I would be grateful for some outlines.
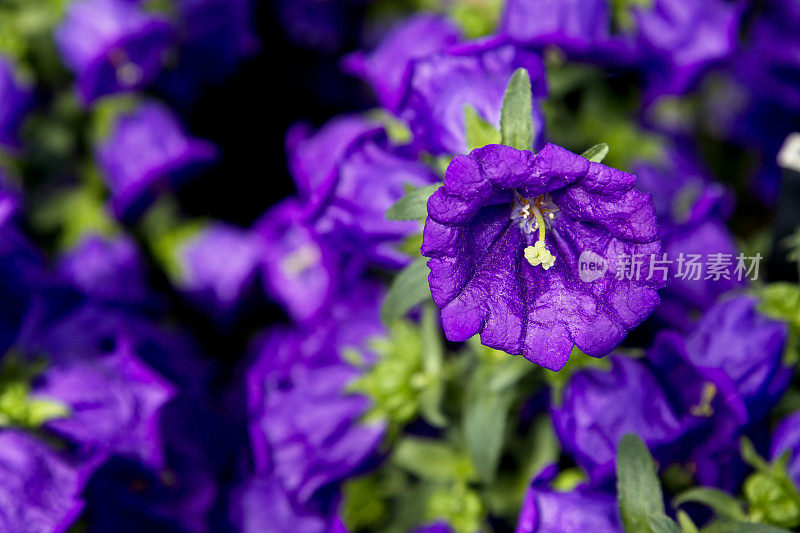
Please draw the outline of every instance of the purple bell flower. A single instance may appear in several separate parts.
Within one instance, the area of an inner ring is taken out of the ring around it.
[[[667,254],[670,282],[661,294],[662,304],[655,313],[673,327],[686,330],[691,322],[692,314],[707,310],[717,299],[719,295],[744,285],[733,273],[738,250],[730,233],[724,223],[733,210],[733,196],[727,188],[711,179],[708,172],[686,145],[678,143],[669,150],[662,164],[643,163],[636,166],[635,171],[638,177],[637,188],[652,195],[661,230],[663,252]],[[681,255],[686,258],[696,254],[704,258],[718,253],[730,258],[732,265],[728,278],[714,279],[701,270],[698,276],[688,275],[688,270],[679,276],[678,268]]]
[[[58,261],[58,273],[72,285],[91,298],[104,302],[134,305],[140,305],[150,299],[143,260],[134,242],[126,237],[107,238],[93,234],[85,237],[74,249],[69,251]]]
[[[522,507],[515,533],[582,533],[589,530],[595,533],[622,533],[623,529],[614,495],[592,489],[588,487],[579,486],[570,492],[559,492],[549,489],[534,482],[527,492]]]
[[[546,97],[547,89],[543,63],[539,55],[505,43],[504,39],[492,39],[476,42],[454,45],[439,53],[417,59],[413,63],[397,114],[406,121],[414,135],[414,144],[420,149],[436,155],[447,154],[465,154],[468,150],[465,119],[465,107],[468,103],[488,123],[499,129],[503,97],[509,80],[518,67],[527,69],[531,79],[534,98]],[[538,106],[534,105],[532,115],[535,133],[541,135],[544,122]],[[534,139],[534,145],[539,145],[538,140]]]
[[[556,46],[562,50],[571,58],[602,64],[632,63],[635,54],[634,47],[625,37],[611,35],[611,5],[607,0],[507,0],[498,32],[519,45],[543,49],[549,46]]]
[[[436,53],[459,41],[460,37],[458,28],[446,18],[435,15],[422,13],[408,18],[392,29],[378,46],[370,53],[358,52],[345,57],[344,66],[347,71],[362,78],[371,85],[381,105],[391,111],[396,112],[408,85],[415,61]]]
[[[182,273],[178,286],[192,298],[215,314],[225,316],[233,313],[239,305],[249,289],[253,286],[258,266],[262,259],[263,252],[260,239],[254,234],[233,226],[217,222],[206,226],[182,244],[179,250],[179,262]]]
[[[96,156],[111,192],[111,201],[115,214],[122,219],[138,215],[152,201],[158,187],[180,184],[193,173],[212,162],[217,156],[216,148],[209,142],[188,137],[178,119],[163,105],[147,102],[131,113],[119,116],[110,135],[97,147]]]
[[[711,67],[731,57],[736,50],[742,7],[740,3],[711,0],[703,2],[696,2],[689,0],[655,0],[653,8],[635,8],[634,13],[637,40],[644,72],[648,79],[650,98],[663,94],[681,94],[689,90],[699,77]]]
[[[0,487],[0,530],[11,532],[40,533],[59,533],[67,531],[79,515],[83,507],[80,495],[89,471],[83,468],[78,468],[68,462],[50,447],[28,435],[14,430],[3,429],[0,433],[0,475],[3,481]]]
[[[20,79],[17,75],[14,64],[9,58],[0,55],[0,101],[4,102],[0,108],[0,145],[6,148],[14,149],[19,147],[19,140],[18,136],[21,125],[31,106],[33,99],[33,90],[31,86]]]
[[[642,362],[624,357],[612,356],[610,360],[612,364],[611,372],[595,369],[582,370],[573,375],[563,392],[562,405],[552,407],[554,428],[564,448],[586,471],[593,482],[600,482],[613,478],[617,444],[625,434],[631,433],[638,434],[658,459],[669,458],[671,446],[683,435],[684,426],[670,404],[666,395],[654,376]]]
[[[77,90],[83,101],[87,104],[104,95],[143,88],[155,80],[161,69],[166,52],[174,40],[174,31],[166,21],[146,12],[137,3],[124,0],[79,0],[69,4],[65,18],[55,32],[55,42],[64,61],[77,77]]]
[[[624,258],[645,257],[661,252],[654,208],[650,197],[634,189],[635,176],[595,163],[550,143],[538,154],[493,144],[455,158],[448,167],[444,185],[430,197],[421,253],[429,259],[429,281],[434,302],[440,307],[444,332],[449,341],[464,341],[480,332],[482,344],[512,354],[522,354],[533,362],[554,371],[563,368],[574,346],[597,358],[611,352],[633,328],[645,319],[660,302],[656,290],[664,285],[658,276],[647,280],[646,270],[625,272]],[[580,263],[592,263],[596,268],[579,272]]]

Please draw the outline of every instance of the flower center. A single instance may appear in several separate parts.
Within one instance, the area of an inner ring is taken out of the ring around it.
[[[540,195],[532,201],[515,192],[514,206],[511,217],[512,219],[519,219],[520,228],[524,235],[529,235],[538,229],[538,240],[533,246],[525,247],[524,256],[531,266],[537,266],[541,264],[543,269],[547,270],[555,264],[555,256],[545,247],[545,235],[547,223],[554,218],[558,209],[547,195]]]

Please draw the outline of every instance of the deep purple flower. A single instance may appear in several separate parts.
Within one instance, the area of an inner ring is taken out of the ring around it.
[[[617,444],[624,435],[630,433],[638,434],[658,458],[663,459],[669,456],[669,447],[683,435],[684,427],[656,379],[642,362],[619,356],[611,356],[610,360],[612,364],[611,370],[589,369],[580,371],[573,376],[563,392],[562,405],[552,407],[554,428],[564,448],[587,472],[591,480],[600,482],[613,477]]]
[[[83,506],[80,494],[88,472],[69,463],[50,447],[28,435],[14,430],[3,429],[0,433],[0,475],[3,481],[0,487],[0,530],[11,532],[40,533],[60,533],[66,531],[78,517]]]
[[[176,280],[179,287],[212,313],[226,316],[234,311],[253,284],[257,269],[263,254],[261,242],[255,234],[233,226],[217,222],[204,227],[180,246],[177,260],[181,270],[180,280]]]
[[[656,0],[651,8],[634,8],[634,16],[636,23],[636,34],[643,68],[648,79],[650,98],[662,94],[680,94],[688,90],[695,81],[712,66],[732,56],[736,49],[742,8],[741,4],[722,0],[711,0],[703,2],[696,2],[689,0]]]
[[[372,87],[381,105],[393,112],[397,111],[409,81],[415,60],[434,54],[459,41],[459,29],[445,17],[424,13],[407,18],[392,30],[371,53],[357,52],[345,58],[345,69],[367,81]]]
[[[415,529],[413,533],[452,533],[453,530],[446,523],[438,522],[433,524]]]
[[[446,154],[462,154],[468,151],[465,121],[465,106],[470,105],[482,118],[495,127],[499,128],[503,97],[510,78],[519,67],[527,69],[531,79],[534,97],[539,98],[546,96],[547,90],[543,64],[540,55],[504,43],[503,38],[455,45],[439,53],[420,58],[413,62],[403,97],[398,108],[398,115],[407,121],[414,136],[415,146],[435,155]],[[540,135],[543,129],[543,118],[537,105],[533,105],[532,117],[535,132]],[[534,139],[534,146],[538,145],[538,140]]]
[[[623,529],[615,497],[611,494],[580,486],[570,492],[557,492],[534,483],[527,491],[515,533],[582,533],[589,530],[595,533],[622,533]]]
[[[143,260],[134,242],[125,236],[110,238],[92,234],[87,236],[73,249],[60,258],[57,272],[70,283],[91,298],[106,302],[136,305],[148,301],[149,293]]]
[[[674,328],[686,329],[691,322],[693,313],[705,311],[715,302],[720,294],[741,286],[744,282],[738,279],[734,271],[738,251],[732,236],[725,226],[725,221],[731,214],[733,207],[732,193],[721,184],[711,179],[708,172],[685,144],[679,143],[669,149],[662,164],[642,163],[634,168],[638,178],[637,188],[652,195],[660,227],[663,250],[667,255],[670,282],[661,294],[662,303],[655,312]],[[730,259],[731,266],[728,279],[709,277],[706,271],[700,271],[696,278],[685,269],[682,276],[678,276],[679,260],[682,253],[684,258],[699,254],[703,259],[714,254],[722,254]]]
[[[116,119],[111,135],[98,146],[96,156],[111,192],[111,202],[117,216],[125,218],[139,214],[152,200],[159,186],[179,184],[193,173],[216,158],[216,148],[208,142],[188,137],[178,119],[167,108],[155,103],[146,103],[131,113],[123,114]]]
[[[39,299],[39,293],[47,278],[43,256],[24,235],[12,223],[0,224],[0,299],[3,303],[0,307],[0,354],[5,353],[8,348],[17,341],[27,316]]]
[[[442,311],[443,330],[450,341],[464,341],[480,332],[482,344],[524,357],[548,369],[562,369],[575,345],[590,356],[605,356],[659,304],[657,289],[664,284],[657,277],[647,281],[644,268],[639,276],[632,270],[621,279],[616,278],[625,257],[648,256],[661,252],[654,209],[649,196],[633,189],[635,176],[598,164],[550,144],[537,154],[494,144],[455,158],[447,169],[444,185],[429,199],[422,251],[431,270],[429,281],[433,298]],[[579,273],[579,255],[583,261],[590,257],[597,270]]]
[[[508,0],[505,5],[504,15],[500,25],[499,32],[518,44],[543,49],[549,46],[556,46],[563,50],[569,57],[588,60],[602,64],[626,63],[631,61],[634,56],[633,46],[621,37],[611,35],[611,4],[606,0]]]
[[[790,459],[787,472],[796,485],[800,485],[800,412],[796,412],[782,420],[773,433],[770,455],[772,460],[776,460],[785,452],[790,452]]]
[[[137,3],[124,0],[80,0],[69,4],[65,19],[55,31],[55,40],[64,62],[77,76],[78,92],[84,102],[89,103],[101,96],[122,91],[134,90],[150,84],[157,76],[162,66],[165,53],[174,40],[174,32],[167,22],[145,11]]]
[[[9,58],[0,55],[0,100],[3,104],[0,108],[0,145],[10,149],[19,147],[18,133],[21,125],[31,106],[33,98],[33,91],[31,86],[20,79],[15,70],[15,66]]]
[[[82,360],[56,364],[47,370],[38,386],[33,390],[36,396],[58,401],[69,408],[69,416],[48,421],[46,427],[81,445],[90,454],[112,453],[131,456],[157,467],[163,464],[162,450],[158,420],[160,409],[174,394],[172,386],[132,354],[130,346],[122,344],[114,353]]]
[[[237,493],[233,503],[232,518],[243,533],[284,533],[290,531],[294,533],[345,533],[338,519],[325,516],[316,511],[305,509],[294,502],[277,478],[268,476],[258,476],[250,479]]]

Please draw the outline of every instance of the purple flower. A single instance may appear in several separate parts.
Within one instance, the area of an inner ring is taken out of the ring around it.
[[[248,289],[252,287],[258,266],[262,258],[261,242],[254,233],[229,225],[217,222],[206,226],[180,246],[178,262],[180,266],[182,275],[177,282],[181,289],[214,313],[225,316],[235,311]]]
[[[551,45],[558,46],[570,57],[578,59],[586,59],[602,64],[631,62],[634,55],[633,47],[622,38],[611,35],[611,6],[608,0],[507,0],[499,32],[518,44],[543,49]]]
[[[611,356],[612,367],[610,372],[597,369],[588,369],[580,371],[573,376],[563,392],[562,405],[552,407],[554,428],[564,448],[587,472],[593,481],[601,482],[613,477],[617,443],[624,435],[630,433],[637,434],[660,460],[669,456],[669,448],[683,435],[684,427],[671,406],[661,386],[643,363],[625,357]]]
[[[771,460],[776,460],[785,452],[790,452],[790,461],[788,467],[788,473],[790,477],[796,485],[800,485],[800,412],[795,412],[780,422],[773,434],[770,454]]]
[[[149,293],[143,260],[134,242],[126,237],[107,238],[93,234],[87,236],[73,249],[60,258],[58,266],[58,273],[71,284],[93,299],[106,302],[137,305],[148,301]]]
[[[19,148],[18,134],[22,123],[31,106],[33,98],[33,91],[31,86],[20,79],[15,70],[15,66],[9,58],[0,55],[0,101],[4,102],[0,110],[0,145],[9,148]]]
[[[162,451],[158,419],[161,408],[174,394],[172,386],[132,354],[130,346],[123,344],[111,354],[56,364],[47,370],[40,383],[34,390],[35,396],[55,400],[70,408],[70,415],[47,422],[46,427],[82,446],[88,453],[100,455],[110,453],[132,456],[159,468],[163,463]]]
[[[336,291],[338,276],[338,253],[330,248],[316,233],[313,228],[305,224],[302,210],[294,200],[289,199],[272,208],[257,224],[257,230],[264,240],[263,279],[266,293],[272,298],[282,304],[293,319],[300,322],[311,320],[326,307]]]
[[[442,52],[417,59],[413,63],[397,114],[407,122],[414,136],[414,145],[435,155],[446,154],[462,154],[468,151],[465,121],[465,106],[470,105],[482,118],[495,127],[499,128],[503,97],[510,78],[519,67],[527,69],[531,78],[534,97],[539,98],[546,96],[547,90],[543,64],[540,55],[505,43],[501,38],[451,46]],[[535,104],[532,115],[535,133],[541,134],[544,120]]]
[[[550,143],[538,154],[498,145],[485,146],[466,156],[455,157],[446,171],[445,184],[429,199],[422,251],[429,259],[429,281],[434,302],[441,308],[443,330],[450,341],[464,341],[480,332],[483,345],[520,355],[553,371],[563,368],[574,346],[595,357],[606,355],[659,304],[657,289],[664,283],[641,276],[626,276],[621,280],[615,275],[624,258],[640,254],[645,257],[661,252],[654,209],[649,196],[633,189],[636,177],[585,159]],[[578,271],[579,256],[592,259],[597,268],[590,277]]]
[[[699,2],[688,0],[656,0],[652,8],[636,8],[634,12],[637,30],[636,34],[643,68],[647,77],[651,97],[661,94],[681,94],[688,90],[697,79],[712,66],[731,57],[736,49],[742,8],[740,4],[718,0]]]
[[[286,492],[278,479],[268,476],[258,476],[250,479],[237,493],[232,511],[233,519],[243,533],[284,533],[290,531],[294,533],[345,533],[338,520],[330,518],[312,510],[305,509],[293,502],[291,495]]]
[[[103,95],[141,88],[151,83],[157,76],[162,66],[165,53],[174,40],[173,30],[167,22],[146,12],[134,2],[123,0],[80,0],[69,4],[65,19],[55,31],[55,41],[65,63],[77,76],[78,92],[84,102],[89,103]]]
[[[44,259],[41,254],[15,226],[9,223],[0,225],[0,298],[4,304],[0,306],[0,354],[5,353],[8,348],[17,341],[27,316],[36,305],[39,299],[39,293],[46,281],[46,275]]]
[[[623,529],[617,507],[616,499],[613,495],[584,487],[579,487],[570,492],[556,492],[534,482],[527,491],[515,533],[581,533],[585,531],[596,533],[622,533]]]
[[[30,533],[58,533],[66,531],[77,518],[83,506],[80,496],[87,472],[70,464],[52,449],[41,442],[21,432],[3,429],[0,433],[0,475],[3,481],[0,487],[0,530]]]
[[[367,81],[373,88],[381,105],[393,112],[397,111],[409,82],[415,61],[436,53],[459,41],[459,30],[446,18],[430,14],[419,14],[408,18],[393,29],[371,53],[357,52],[345,58],[345,69]]]
[[[415,529],[413,533],[452,533],[453,530],[447,524],[442,522],[438,522],[433,524]]]
[[[177,118],[165,107],[154,103],[146,103],[131,113],[121,115],[117,119],[110,136],[97,147],[96,156],[110,189],[112,206],[117,216],[124,218],[137,215],[153,200],[157,187],[167,184],[178,185],[194,172],[210,163],[216,156],[216,148],[208,142],[188,137]]]
[[[694,313],[705,311],[716,301],[719,295],[742,285],[733,272],[737,257],[737,249],[732,236],[723,223],[733,210],[733,197],[728,189],[711,179],[696,157],[685,144],[676,144],[667,153],[662,164],[641,163],[635,169],[638,179],[637,188],[652,195],[661,229],[663,252],[667,254],[670,282],[661,294],[662,304],[655,312],[672,326],[681,329],[687,329]],[[685,266],[681,277],[678,272],[679,258],[690,259],[693,254],[705,258],[715,254],[722,254],[729,259],[732,266],[727,279],[721,278],[716,280],[701,271],[695,276],[689,272],[690,267]]]

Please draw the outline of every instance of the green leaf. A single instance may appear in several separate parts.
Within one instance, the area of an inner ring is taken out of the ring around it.
[[[441,405],[444,392],[444,385],[441,377],[444,356],[437,311],[434,305],[430,304],[425,306],[421,322],[422,346],[422,364],[424,373],[434,382],[420,394],[419,400],[421,413],[426,420],[435,427],[444,427],[449,423],[441,411]]]
[[[767,471],[770,469],[770,465],[758,453],[749,438],[743,436],[740,440],[740,448],[741,456],[745,463],[746,463],[755,469],[761,471]]]
[[[787,533],[788,530],[779,528],[765,524],[748,522],[717,522],[703,529],[703,533]]]
[[[770,317],[789,322],[795,328],[800,328],[800,286],[790,283],[780,282],[766,285],[760,293],[761,301],[758,310]]]
[[[620,441],[617,453],[617,486],[619,507],[626,533],[650,533],[649,516],[664,513],[661,487],[657,476],[655,463],[644,442],[637,436],[633,434],[627,434]]]
[[[438,184],[433,184],[426,186],[413,189],[408,192],[389,209],[386,214],[386,218],[390,220],[417,220],[427,218],[427,204],[428,198],[442,185]]]
[[[648,523],[653,533],[681,533],[680,526],[663,513],[656,513],[648,517]]]
[[[725,492],[717,489],[705,487],[696,487],[688,490],[677,496],[672,503],[674,507],[678,507],[688,502],[699,503],[710,507],[719,517],[737,521],[741,521],[745,520],[746,516],[739,501],[737,499]]]
[[[420,303],[430,298],[430,289],[428,283],[428,277],[429,271],[426,258],[419,258],[406,268],[394,279],[382,305],[381,316],[385,324],[404,316],[407,312]]]
[[[582,156],[592,162],[601,163],[605,159],[608,154],[610,150],[608,143],[601,143],[593,146],[583,153]]]
[[[398,442],[391,459],[393,463],[420,478],[441,482],[449,482],[457,480],[471,480],[474,473],[470,460],[445,443],[437,440],[407,437]]]
[[[697,527],[689,516],[685,511],[679,510],[677,513],[677,519],[683,533],[700,533]]]
[[[465,116],[466,134],[469,151],[491,144],[499,144],[501,140],[499,131],[482,117],[477,112],[470,104],[465,104]]]
[[[463,422],[466,445],[480,478],[487,482],[492,482],[495,476],[501,453],[505,436],[506,423],[509,409],[514,398],[513,389],[504,389],[494,392],[489,386],[491,375],[487,367],[480,367],[473,375],[470,381],[465,398]]]
[[[529,74],[525,68],[519,68],[511,77],[504,96],[501,114],[501,134],[502,144],[521,150],[530,150],[533,142],[532,103],[531,83]]]

